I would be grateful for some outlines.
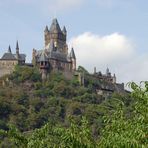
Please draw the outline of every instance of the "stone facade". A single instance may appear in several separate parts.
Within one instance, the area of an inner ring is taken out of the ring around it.
[[[13,72],[15,66],[19,64],[19,65],[23,65],[25,64],[25,60],[26,56],[25,54],[20,54],[19,51],[19,46],[17,41],[16,48],[16,53],[14,54],[12,53],[10,45],[7,52],[3,54],[2,58],[0,60],[0,77],[4,75],[9,74],[12,72]]]
[[[114,74],[113,76],[109,70],[109,68],[106,69],[106,73],[104,74],[103,75],[101,71],[97,72],[96,73],[96,68],[94,68],[94,72],[93,76],[101,80],[106,81],[110,83],[114,83],[115,85],[116,81],[116,75]]]
[[[53,20],[49,30],[48,26],[47,25],[44,31],[44,38],[45,42],[44,49],[40,50],[33,49],[32,56],[32,64],[39,67],[42,74],[42,78],[45,79],[46,79],[47,75],[50,71],[59,71],[63,72],[68,78],[76,69],[76,58],[73,47],[70,52],[69,54],[68,51],[68,46],[66,42],[67,36],[67,32],[65,27],[64,26],[62,31],[60,27],[60,26],[57,20],[58,19],[53,19]]]
[[[9,45],[8,51],[4,54],[0,60],[0,77],[6,74],[10,74],[14,69],[15,65],[19,64],[20,65],[24,65],[28,66],[33,67],[33,66],[38,67],[42,75],[42,79],[44,80],[46,79],[48,74],[52,71],[59,71],[63,73],[66,77],[70,79],[74,74],[77,78],[81,85],[85,86],[85,82],[87,81],[87,77],[85,77],[85,74],[80,72],[76,71],[76,58],[75,53],[73,47],[70,52],[67,43],[67,32],[65,27],[65,25],[61,31],[61,29],[57,19],[53,19],[53,20],[49,29],[47,25],[44,31],[44,48],[40,50],[33,49],[32,56],[32,64],[30,63],[25,63],[25,58],[26,58],[25,54],[20,54],[19,51],[19,46],[17,41],[16,48],[16,52],[14,55],[11,51],[11,49]],[[106,69],[106,73],[102,75],[102,72],[97,72],[95,67],[94,69],[94,73],[92,74],[88,74],[89,76],[98,80],[101,82],[98,88],[96,88],[96,92],[99,94],[108,94],[115,92],[124,92],[124,84],[120,84],[116,83],[116,76],[111,74],[108,68]]]

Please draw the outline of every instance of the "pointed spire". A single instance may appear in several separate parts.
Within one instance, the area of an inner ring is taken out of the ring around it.
[[[19,46],[18,41],[17,39],[16,45],[16,49],[19,49]]]
[[[61,32],[61,29],[58,22],[56,18],[54,19],[53,20],[50,28],[50,32]]]
[[[19,61],[19,46],[18,41],[17,39],[16,46],[16,57]]]
[[[8,48],[8,53],[11,53],[11,49],[10,44]]]
[[[109,68],[107,67],[106,71],[106,75],[109,75],[110,71],[109,73]]]
[[[67,32],[66,27],[64,26],[62,31],[66,36]]]
[[[48,32],[49,30],[48,31],[48,26],[46,25],[44,32]]]
[[[75,53],[73,48],[72,48],[70,53],[70,57],[73,59],[76,59]]]
[[[94,74],[96,74],[96,67],[94,67]]]

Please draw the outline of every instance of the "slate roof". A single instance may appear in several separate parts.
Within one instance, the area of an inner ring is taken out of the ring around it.
[[[57,51],[54,51],[50,52],[49,58],[50,56],[50,58],[62,61],[66,61],[65,62],[67,61],[67,56],[64,54]]]
[[[53,59],[61,61],[68,62],[68,60],[67,55],[62,53],[57,50],[58,51],[53,50],[51,51],[50,49],[50,52],[46,52],[46,50],[39,50],[36,56],[37,62],[44,61],[49,61],[49,59]]]
[[[66,34],[67,31],[65,26],[64,26],[62,31]]]
[[[45,27],[45,32],[46,32],[50,31],[48,30],[48,26]]]
[[[58,32],[61,32],[61,29],[58,22],[56,18],[54,19],[53,20],[49,31],[52,32],[56,32],[54,31]]]
[[[48,61],[48,58],[44,51],[40,54],[42,55],[39,57],[39,62],[46,61]]]
[[[2,60],[17,60],[13,54],[9,52],[10,53],[4,53],[4,54],[1,59]]]
[[[26,57],[26,55],[24,54],[19,54],[19,58],[21,61],[25,61]],[[17,58],[16,54],[13,54],[16,59],[17,59]]]
[[[70,53],[70,57],[74,59],[76,59],[75,52],[74,54],[74,49],[72,48]]]

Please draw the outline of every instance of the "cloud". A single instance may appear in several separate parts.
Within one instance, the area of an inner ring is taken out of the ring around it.
[[[102,63],[104,65],[110,64],[108,65],[115,65],[116,62],[119,62],[127,60],[133,55],[134,51],[134,46],[130,41],[130,40],[125,37],[125,36],[118,33],[114,33],[109,35],[104,36],[100,36],[95,34],[89,33],[91,32],[87,32],[73,38],[69,41],[69,44],[74,46],[76,51],[78,62],[80,64],[86,66],[90,71],[94,65],[95,66],[102,67]]]
[[[118,81],[123,82],[135,81],[137,82],[143,80],[148,80],[148,75],[147,77],[148,69],[147,71],[146,67],[148,64],[148,58],[147,60],[148,54],[147,56],[141,55],[139,55],[136,49],[136,47],[132,40],[127,37],[124,35],[118,33],[114,33],[109,35],[101,36],[88,32],[86,32],[70,39],[69,44],[69,45],[74,47],[77,58],[77,64],[83,66],[91,72],[93,71],[93,67],[96,66],[99,72],[101,70],[105,71],[105,70],[108,64],[109,68],[110,66],[111,72],[116,73],[118,80]]]
[[[127,83],[127,82],[132,81],[139,83],[141,81],[147,81],[148,79],[148,74],[147,76],[148,72],[147,66],[148,64],[148,53],[143,54],[139,55],[138,56],[138,52],[137,54],[134,58],[134,56],[132,57],[130,62],[122,64],[122,68],[120,68],[120,70],[118,72],[119,79]]]

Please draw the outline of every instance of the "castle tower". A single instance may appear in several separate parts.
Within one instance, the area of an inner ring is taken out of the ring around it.
[[[46,56],[45,52],[42,52],[39,60],[40,64],[40,66],[39,64],[42,76],[42,79],[43,81],[46,80],[49,67],[49,61],[47,57]]]
[[[37,62],[36,59],[36,50],[34,48],[32,51],[32,63],[35,67],[37,63],[35,62]]]
[[[46,47],[48,45],[50,40],[49,35],[49,31],[48,26],[46,26],[44,32],[45,44]]]
[[[116,75],[114,73],[113,79],[113,83],[116,83]]]
[[[94,67],[94,74],[96,74],[96,67]]]
[[[19,59],[19,45],[17,40],[16,45],[16,57],[18,61]]]
[[[75,71],[76,69],[76,58],[75,53],[73,48],[72,48],[70,53],[70,57],[72,62],[72,71]]]
[[[50,29],[48,29],[47,25],[44,32],[45,40],[45,47],[47,47],[50,43],[51,40],[53,40],[54,44],[57,49],[59,49],[59,51],[64,53],[67,54],[68,54],[66,40],[67,32],[65,26],[62,31],[60,27],[60,26],[56,18],[55,19],[54,18],[50,27]]]
[[[109,76],[110,78],[111,74],[108,67],[107,66],[106,72],[106,76]]]

